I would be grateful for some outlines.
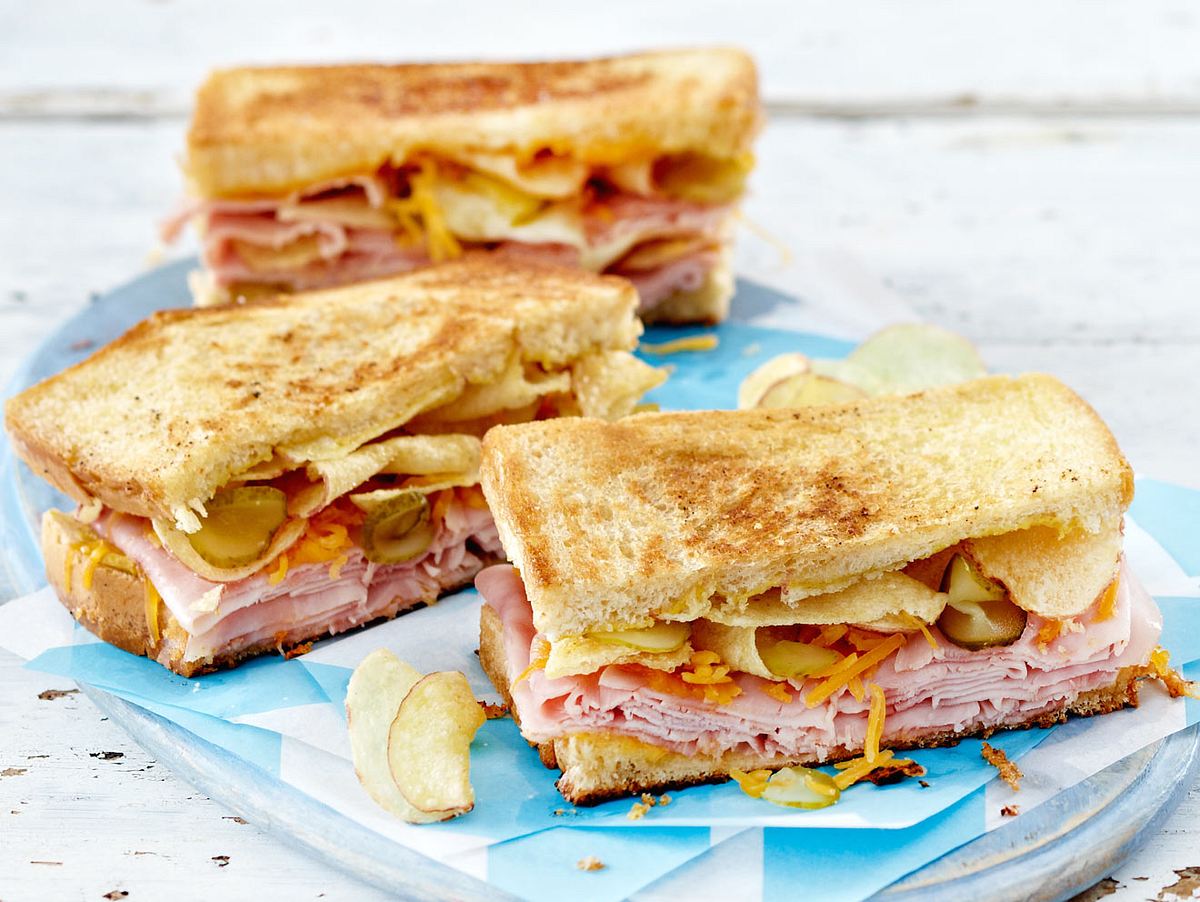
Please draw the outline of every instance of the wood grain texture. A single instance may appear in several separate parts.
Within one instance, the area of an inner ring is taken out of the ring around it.
[[[763,139],[748,216],[793,251],[787,266],[774,245],[744,233],[738,255],[741,272],[833,308],[855,293],[942,323],[975,339],[995,369],[1051,371],[1082,392],[1109,421],[1136,469],[1150,475],[1200,487],[1194,449],[1200,444],[1200,399],[1194,362],[1200,350],[1200,254],[1194,235],[1200,190],[1200,12],[1186,0],[942,3],[937,0],[726,4],[713,0],[653,5],[622,0],[585,11],[546,12],[544,3],[474,4],[449,16],[443,4],[348,0],[342,3],[112,0],[100,15],[86,0],[33,4],[0,2],[0,378],[8,381],[19,358],[71,311],[141,271],[156,245],[154,222],[169,210],[180,189],[174,162],[193,88],[209,68],[221,64],[312,60],[571,56],[668,44],[735,42],[755,51],[775,118]],[[0,899],[97,898],[116,889],[153,899],[199,885],[226,898],[374,898],[370,891],[233,819],[152,762],[78,695],[43,701],[38,692],[69,685],[24,671],[0,656],[0,773],[0,819]],[[1200,861],[1200,791],[1194,790],[1160,835],[1091,895],[1123,902],[1157,897]],[[841,270],[841,278],[815,278],[813,263]]]

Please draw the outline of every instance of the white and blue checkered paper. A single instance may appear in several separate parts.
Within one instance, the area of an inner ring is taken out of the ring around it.
[[[629,896],[764,899],[791,898],[800,880],[825,898],[860,899],[1000,824],[1000,807],[1018,800],[1024,812],[1153,741],[1200,720],[1200,702],[1169,699],[1153,685],[1144,688],[1142,707],[1054,728],[1003,733],[991,739],[1026,771],[1025,787],[1017,800],[979,756],[979,741],[911,754],[929,770],[923,785],[914,779],[883,787],[857,785],[831,808],[810,812],[785,810],[748,798],[731,784],[686,789],[639,821],[628,820],[630,799],[581,810],[569,807],[553,787],[556,774],[544,768],[509,718],[486,722],[471,749],[476,807],[465,816],[443,824],[412,827],[376,808],[357,783],[350,760],[343,703],[351,669],[370,651],[386,646],[421,670],[463,670],[479,698],[499,700],[477,663],[479,596],[469,590],[391,622],[317,644],[312,652],[296,659],[262,658],[225,672],[190,680],[101,642],[73,621],[48,588],[0,607],[0,644],[28,660],[29,667],[101,688],[172,721],[270,779],[280,780],[387,838],[527,899],[621,899]],[[1157,599],[1165,617],[1163,641],[1189,678],[1200,678],[1200,492],[1141,478],[1126,527],[1126,551],[1132,569]],[[799,350],[817,356],[839,356],[850,346],[837,339],[728,323],[719,328],[720,348],[652,360],[674,366],[673,378],[652,397],[666,408],[733,407],[739,381],[753,368],[777,353]],[[574,863],[591,854],[606,863],[602,871],[580,872]]]

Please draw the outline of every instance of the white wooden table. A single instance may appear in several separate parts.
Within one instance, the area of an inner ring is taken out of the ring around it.
[[[153,225],[180,193],[173,157],[181,148],[191,90],[215,64],[301,60],[567,56],[682,43],[738,42],[757,54],[772,118],[762,139],[749,216],[795,252],[791,266],[769,245],[744,234],[739,256],[742,272],[802,291],[834,310],[853,296],[911,310],[972,337],[997,369],[1053,371],[1081,391],[1110,423],[1137,470],[1200,488],[1196,448],[1200,446],[1200,8],[1183,0],[951,2],[792,2],[776,4],[619,0],[564,14],[564,7],[533,2],[445,4],[350,0],[307,7],[299,2],[74,0],[35,4],[5,0],[0,3],[0,379],[64,316],[148,266],[155,244]],[[0,900],[193,897],[365,899],[377,894],[248,826],[159,767],[79,694],[55,695],[71,685],[23,670],[0,651]],[[1128,900],[1200,894],[1200,790],[1195,790],[1159,835],[1089,896]]]

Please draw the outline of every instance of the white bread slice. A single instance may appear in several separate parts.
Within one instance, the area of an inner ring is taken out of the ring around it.
[[[273,456],[275,449],[321,443],[352,446],[400,427],[417,414],[456,398],[468,385],[492,382],[513,358],[561,369],[589,352],[632,349],[642,329],[634,314],[638,296],[627,280],[564,269],[473,258],[389,279],[244,305],[158,312],[94,355],[7,401],[5,423],[18,453],[40,476],[82,503],[94,497],[118,511],[171,521],[201,505],[232,477]]]
[[[484,439],[481,481],[507,553],[522,574],[538,631],[549,639],[624,626],[649,626],[654,618],[689,620],[706,615],[716,596],[737,599],[786,585],[792,598],[835,591],[862,577],[897,568],[959,542],[1041,525],[1097,532],[1117,521],[1133,496],[1132,473],[1110,432],[1090,406],[1054,377],[1032,374],[1019,377],[995,376],[900,398],[881,398],[837,406],[791,410],[724,411],[635,415],[614,424],[591,420],[563,420],[492,429]]]
[[[185,166],[194,191],[202,197],[277,194],[348,174],[372,173],[385,163],[403,164],[415,151],[453,159],[465,153],[501,153],[529,161],[541,150],[599,165],[692,151],[730,159],[746,152],[762,120],[754,63],[744,52],[730,48],[672,50],[574,62],[324,66],[229,69],[213,73],[198,92]]]

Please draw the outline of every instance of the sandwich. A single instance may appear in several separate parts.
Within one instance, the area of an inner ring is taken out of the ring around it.
[[[202,240],[204,272],[193,284],[199,303],[220,302],[269,290],[312,289],[388,275],[477,251],[625,275],[637,285],[643,319],[716,322],[725,316],[732,291],[729,246],[736,208],[752,163],[751,144],[761,120],[755,67],[747,55],[734,49],[694,49],[649,53],[579,62],[376,65],[231,69],[215,72],[198,91],[184,165],[191,199],[163,229],[169,239],[191,218]]]
[[[8,400],[5,423],[16,452],[38,474],[79,504],[73,513],[51,510],[43,517],[41,538],[49,582],[75,618],[100,638],[186,676],[215,670],[267,651],[300,652],[314,639],[402,613],[464,585],[486,564],[504,558],[478,483],[480,437],[489,426],[563,415],[612,417],[627,414],[663,375],[629,354],[640,333],[634,289],[624,280],[561,269],[489,261],[460,261],[393,278],[231,307],[159,311],[91,357]]]
[[[1105,424],[1079,396],[1050,376],[988,377],[912,395],[801,409],[638,414],[616,423],[579,419],[496,428],[484,440],[480,480],[510,561],[480,573],[482,665],[548,766],[561,768],[560,791],[572,804],[746,776],[746,772],[854,760],[861,775],[899,749],[949,745],[963,738],[1109,712],[1138,703],[1138,679],[1148,673],[1161,625],[1156,605],[1122,564],[1122,515],[1133,497],[1132,473]]]

